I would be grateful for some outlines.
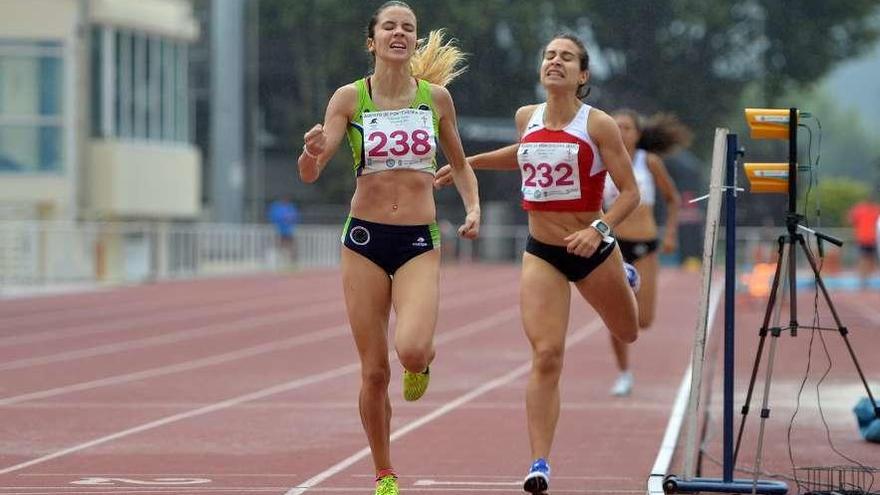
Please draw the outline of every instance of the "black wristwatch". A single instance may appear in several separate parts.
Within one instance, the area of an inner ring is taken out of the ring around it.
[[[601,219],[597,219],[592,222],[590,226],[594,228],[601,234],[603,238],[611,235],[611,228],[606,222]]]

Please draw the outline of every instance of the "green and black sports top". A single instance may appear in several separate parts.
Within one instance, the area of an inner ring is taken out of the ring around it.
[[[354,168],[357,176],[386,171],[401,170],[415,170],[434,174],[436,167],[437,137],[439,133],[438,118],[431,96],[430,83],[417,79],[417,88],[415,96],[409,107],[404,109],[383,111],[378,110],[372,99],[369,78],[363,78],[354,83],[358,91],[358,106],[347,128],[347,134],[353,156]]]

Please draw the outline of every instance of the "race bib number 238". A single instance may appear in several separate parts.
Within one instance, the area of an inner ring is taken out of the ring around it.
[[[427,171],[433,171],[436,146],[432,112],[428,110],[412,109],[402,109],[393,111],[365,112],[363,116],[364,127],[365,167],[367,172],[374,172],[397,169],[411,169]]]

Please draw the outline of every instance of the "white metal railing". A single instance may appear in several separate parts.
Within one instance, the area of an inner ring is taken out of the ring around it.
[[[289,264],[291,259],[278,242],[278,237],[271,225],[258,225],[154,222],[150,223],[120,222],[57,222],[0,220],[0,286],[50,284],[54,283],[129,282],[275,270]],[[525,248],[528,232],[526,225],[482,225],[479,239],[472,241],[457,238],[454,224],[441,223],[443,259],[453,261],[518,262]],[[329,225],[300,225],[296,231],[293,250],[293,266],[302,268],[339,266],[341,225]],[[737,267],[747,267],[775,253],[777,237],[783,233],[784,228],[739,227],[737,231]],[[825,250],[843,266],[852,266],[857,255],[849,228],[822,230],[847,242],[843,249],[827,245]],[[799,266],[805,268],[804,256],[799,256]]]
[[[253,272],[276,269],[282,263],[278,248],[278,237],[271,225],[262,225],[150,222],[84,222],[0,221],[0,286],[85,282],[131,282],[243,272]]]
[[[340,239],[342,227],[338,225],[302,225],[297,228],[294,238],[294,256],[297,266],[306,267],[333,267],[338,265],[340,260]]]
[[[444,259],[464,261],[515,262],[520,259],[528,238],[528,228],[524,225],[500,225],[482,224],[479,238],[474,241],[460,239],[455,234],[455,226],[448,224],[441,227],[441,241]],[[328,267],[337,266],[339,261],[341,225],[303,225],[297,229],[295,239],[295,260],[299,267]],[[776,249],[776,239],[785,232],[784,227],[737,227],[737,267],[748,267],[757,262],[769,261]],[[847,267],[854,264],[857,253],[852,241],[851,229],[846,228],[828,228],[821,231],[841,239],[846,243],[842,249],[826,244],[825,253]],[[806,258],[798,253],[798,267],[807,268]],[[724,250],[723,230],[719,238],[719,249]]]
[[[778,238],[788,233],[784,225],[776,227],[737,227],[736,260],[737,267],[750,266],[756,263],[771,262],[775,260],[778,250]],[[842,266],[854,266],[858,255],[858,249],[855,244],[852,229],[844,227],[824,228],[817,229],[823,233],[836,237],[845,243],[841,248],[825,242],[823,248],[826,260],[833,265],[832,269]],[[816,250],[816,238],[805,232],[800,231],[811,247],[814,256],[818,261],[819,254]],[[809,265],[801,249],[797,248],[797,266],[801,269],[809,269]],[[725,233],[723,229],[719,234],[719,248],[723,251],[725,246],[724,237]]]

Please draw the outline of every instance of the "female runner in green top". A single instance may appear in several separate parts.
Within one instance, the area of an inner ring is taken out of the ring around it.
[[[456,69],[463,57],[455,47],[442,42],[442,32],[433,32],[420,47],[416,35],[417,21],[413,10],[403,2],[393,1],[381,5],[368,24],[367,48],[375,60],[374,73],[359,81],[340,87],[330,99],[323,124],[317,124],[305,134],[303,151],[297,163],[303,182],[315,182],[347,133],[353,153],[356,176],[356,188],[342,238],[341,267],[348,315],[361,362],[362,376],[359,406],[377,474],[376,495],[397,495],[398,489],[390,457],[390,429],[391,407],[387,389],[390,378],[387,334],[390,309],[393,304],[397,317],[393,345],[404,368],[404,398],[416,401],[427,389],[429,365],[434,357],[433,339],[438,309],[440,252],[433,191],[437,141],[452,165],[453,174],[466,211],[466,219],[458,231],[463,238],[474,239],[479,233],[480,211],[476,178],[465,158],[457,128],[454,104],[445,85],[462,72]]]

